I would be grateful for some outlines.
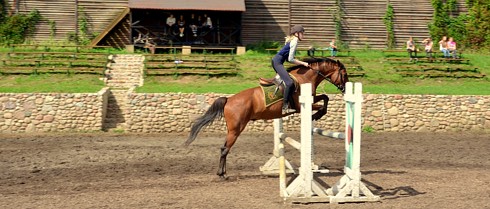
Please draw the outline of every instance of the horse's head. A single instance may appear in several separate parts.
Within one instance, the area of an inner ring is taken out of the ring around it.
[[[346,69],[344,65],[338,60],[337,61],[327,58],[311,58],[304,61],[309,63],[312,70],[315,70],[319,76],[323,80],[327,80],[333,84],[343,93],[345,93],[345,85],[348,81],[348,77]]]

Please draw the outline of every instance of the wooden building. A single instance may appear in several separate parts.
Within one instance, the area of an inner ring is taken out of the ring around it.
[[[147,35],[157,44],[177,45],[192,44],[230,46],[253,44],[262,41],[275,41],[282,42],[290,27],[296,24],[302,24],[306,30],[306,39],[300,43],[302,46],[313,45],[317,47],[326,47],[328,42],[335,37],[336,28],[333,16],[340,12],[342,18],[340,31],[341,41],[351,48],[385,48],[387,32],[382,20],[385,13],[388,2],[393,5],[395,13],[395,36],[397,45],[401,47],[410,35],[417,40],[421,40],[429,36],[427,25],[432,19],[433,11],[430,0],[415,0],[411,1],[395,0],[243,0],[230,0],[226,1],[214,0],[205,1],[191,0],[169,0],[165,1],[151,0],[8,0],[12,12],[20,12],[25,13],[37,8],[44,18],[38,26],[37,30],[31,39],[37,42],[45,42],[51,40],[65,40],[68,34],[77,32],[77,24],[82,16],[88,24],[90,31],[98,35],[91,44],[122,47],[132,44],[143,36]],[[163,27],[166,17],[172,13],[176,16],[182,14],[188,18],[192,13],[196,15],[209,15],[213,20],[214,30],[199,39],[193,38],[193,34],[186,34],[185,39],[173,37],[170,41]],[[464,0],[458,0],[458,12],[465,12]],[[55,23],[56,29],[53,36],[53,29],[48,20]]]

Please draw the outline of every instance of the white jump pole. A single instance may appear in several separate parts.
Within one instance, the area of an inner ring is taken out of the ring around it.
[[[337,132],[327,131],[314,127],[312,131],[314,132],[312,133],[316,133],[320,135],[325,136],[332,138],[341,139],[345,139],[345,134],[341,132]]]

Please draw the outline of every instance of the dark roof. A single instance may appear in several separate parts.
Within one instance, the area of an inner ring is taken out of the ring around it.
[[[225,11],[245,11],[245,0],[129,0],[129,7],[132,9],[150,9],[173,10],[202,10]]]

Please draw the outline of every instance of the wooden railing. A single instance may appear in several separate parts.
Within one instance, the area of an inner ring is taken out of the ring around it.
[[[145,64],[145,75],[182,75],[186,74],[207,75],[222,75],[226,74],[231,75],[235,75],[239,73],[238,63],[234,56],[235,55],[224,55],[202,54],[191,54],[187,55],[177,54],[153,54],[149,55],[146,55]]]

